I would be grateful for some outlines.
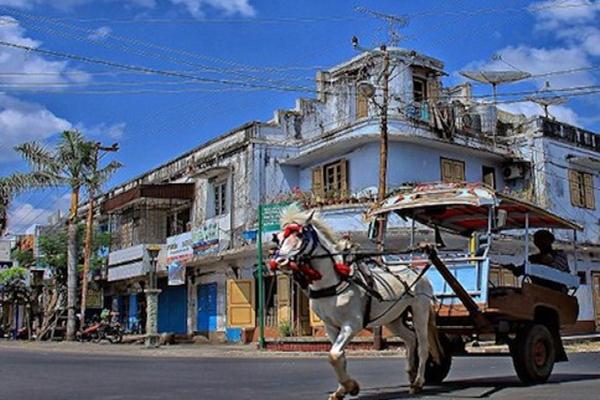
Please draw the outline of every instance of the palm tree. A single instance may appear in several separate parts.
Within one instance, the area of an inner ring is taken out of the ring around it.
[[[74,340],[76,328],[75,312],[76,308],[78,275],[77,266],[77,211],[79,200],[80,188],[85,185],[93,163],[94,143],[87,141],[79,131],[65,131],[60,134],[59,140],[54,149],[50,150],[38,142],[31,142],[18,145],[15,149],[29,165],[31,170],[31,174],[22,174],[20,182],[18,174],[8,178],[13,184],[21,183],[25,187],[28,183],[33,187],[51,187],[68,186],[71,191],[71,198],[70,213],[68,223],[67,297],[67,308],[68,312],[66,340]],[[13,189],[18,189],[18,185],[14,185]]]
[[[101,169],[98,169],[98,155],[99,151],[118,151],[118,145],[114,143],[112,147],[102,147],[99,143],[95,143],[93,151],[93,159],[90,171],[86,179],[86,185],[88,197],[88,203],[87,218],[85,236],[84,258],[81,297],[81,326],[85,321],[85,316],[87,303],[88,275],[92,250],[93,232],[94,199],[96,192],[112,175],[115,171],[123,165],[118,162],[113,161]]]
[[[0,177],[0,237],[3,236],[8,225],[8,211],[12,198],[18,194],[25,191],[36,188],[40,188],[50,186],[52,179],[44,173],[40,171],[26,174],[22,173],[16,173],[7,177]]]

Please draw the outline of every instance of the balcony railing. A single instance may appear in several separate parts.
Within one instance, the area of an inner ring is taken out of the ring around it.
[[[573,144],[581,147],[600,152],[600,135],[565,123],[549,119],[541,116],[537,121],[538,125],[543,135],[549,137]]]

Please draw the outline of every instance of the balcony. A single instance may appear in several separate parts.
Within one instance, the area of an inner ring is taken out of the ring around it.
[[[583,148],[595,151],[600,152],[600,135],[568,124],[543,117],[539,117],[536,121],[537,128],[542,132],[543,136],[548,137]]]

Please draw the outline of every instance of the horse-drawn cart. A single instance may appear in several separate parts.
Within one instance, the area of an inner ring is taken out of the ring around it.
[[[440,246],[424,246],[431,263],[425,263],[416,253],[387,257],[386,264],[393,270],[394,265],[415,268],[427,268],[425,275],[432,283],[437,301],[437,323],[444,349],[444,358],[440,364],[428,363],[425,379],[431,383],[442,381],[449,372],[452,356],[467,355],[464,344],[471,339],[492,338],[499,344],[508,344],[515,369],[520,379],[527,383],[545,382],[551,373],[555,362],[567,360],[560,336],[561,327],[574,324],[578,313],[578,303],[574,293],[578,286],[578,277],[548,265],[536,264],[529,261],[529,229],[573,230],[573,246],[580,226],[527,202],[496,192],[482,185],[454,184],[419,185],[410,191],[392,195],[369,214],[377,220],[394,213],[412,224],[411,240],[413,247],[417,240],[415,230],[416,223],[434,229],[439,240],[442,230],[464,237],[465,249],[448,250]],[[572,258],[571,270],[575,269],[576,256]]]

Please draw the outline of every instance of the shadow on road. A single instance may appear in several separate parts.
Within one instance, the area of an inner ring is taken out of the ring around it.
[[[502,377],[497,377],[457,380],[450,381],[438,386],[426,386],[423,392],[418,395],[422,397],[436,397],[447,398],[450,396],[453,398],[474,399],[489,398],[493,395],[507,388],[527,387],[519,381],[513,376],[504,376]],[[409,398],[414,398],[415,396],[408,393],[408,385],[398,385],[400,386],[376,388],[364,388],[360,395],[355,399],[366,400],[389,400]],[[550,381],[543,385],[561,384],[560,383],[584,381],[600,379],[600,374],[573,374],[561,373],[551,375]]]

